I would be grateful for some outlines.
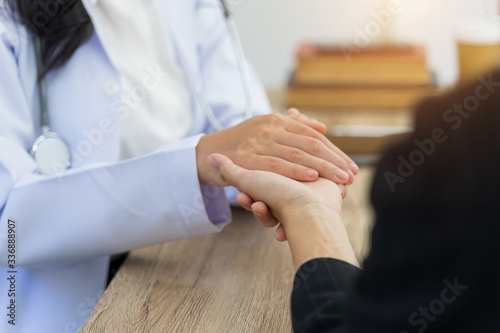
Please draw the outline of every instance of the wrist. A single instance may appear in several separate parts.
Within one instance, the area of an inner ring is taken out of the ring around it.
[[[283,216],[283,223],[293,258],[294,264],[296,271],[303,264],[312,259],[324,257],[333,258],[345,261],[359,268],[359,264],[355,256],[347,234],[346,230],[339,213],[333,210],[326,211],[318,208],[317,209],[309,208],[305,214],[305,210],[301,209],[295,210],[295,213],[290,212]]]
[[[200,184],[205,184],[204,173],[205,166],[206,162],[206,158],[204,152],[203,154],[203,149],[205,138],[205,136],[202,136],[199,141],[197,146],[195,150],[196,154],[196,161],[197,171],[198,177]]]
[[[334,221],[337,223],[342,223],[341,213],[330,207],[320,204],[316,202],[312,202],[308,203],[304,203],[295,205],[288,205],[281,210],[281,217],[280,219],[285,227],[292,227],[296,224],[299,226],[304,224],[303,221],[313,221],[316,223],[321,223],[328,220]]]
[[[210,145],[210,134],[201,137],[196,148],[196,162],[198,178],[201,185],[213,185],[218,186],[220,178],[217,171],[207,163],[207,159],[209,155],[213,152]]]

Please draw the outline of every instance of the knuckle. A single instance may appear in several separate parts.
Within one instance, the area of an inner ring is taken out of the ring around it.
[[[289,160],[291,162],[296,163],[302,160],[303,156],[303,154],[300,150],[296,149],[292,149],[290,153]]]
[[[272,140],[273,136],[273,132],[272,129],[266,126],[267,127],[262,127],[258,129],[256,135],[255,143],[256,145],[257,141],[263,142],[267,142]]]
[[[336,166],[341,169],[345,171],[349,170],[348,163],[346,161],[339,157],[338,161],[336,161]]]
[[[312,154],[317,155],[322,151],[324,146],[322,142],[316,139],[311,139],[308,144],[308,149]]]
[[[318,172],[319,170],[319,172],[324,174],[330,172],[328,171],[333,171],[334,173],[334,168],[332,168],[332,164],[326,161],[322,160],[319,164]]]
[[[276,128],[281,127],[285,120],[286,119],[285,116],[278,114],[274,113],[270,115],[269,116],[268,120],[269,122],[270,128]]]
[[[281,170],[283,164],[281,160],[276,158],[272,158],[272,160],[271,158],[268,164],[269,168],[269,169],[273,171],[277,170]]]
[[[250,154],[255,153],[257,144],[257,139],[253,137],[248,137],[239,144],[237,150],[238,155],[243,156],[249,155]]]
[[[269,118],[271,122],[274,121],[282,121],[285,117],[282,115],[277,113],[273,113],[269,115]]]

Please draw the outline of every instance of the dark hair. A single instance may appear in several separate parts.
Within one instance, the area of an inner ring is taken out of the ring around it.
[[[90,18],[81,0],[5,0],[7,13],[16,21],[24,25],[30,33],[39,36],[41,40],[43,61],[45,68],[45,73],[63,66],[72,56],[77,49],[90,38],[93,32],[93,26]]]

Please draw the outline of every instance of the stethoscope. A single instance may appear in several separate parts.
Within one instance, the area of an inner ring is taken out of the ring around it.
[[[42,135],[35,140],[31,152],[31,154],[38,167],[38,173],[46,175],[56,175],[71,167],[71,154],[69,146],[59,134],[50,130],[50,124],[47,103],[47,85],[44,73],[44,67],[42,57],[42,51],[40,38],[35,35],[35,43],[36,60],[38,75],[41,79],[38,85]],[[246,103],[245,108],[245,119],[252,117],[253,113],[252,97],[249,70],[245,58],[241,41],[235,21],[227,7],[224,0],[219,0],[222,4],[230,35],[237,59],[238,64],[242,79]],[[196,97],[200,105],[214,129],[218,131],[225,129],[216,117],[209,103],[201,84],[197,84],[195,90]]]

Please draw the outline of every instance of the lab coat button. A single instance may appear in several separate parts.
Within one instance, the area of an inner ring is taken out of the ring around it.
[[[105,94],[110,95],[114,95],[119,91],[119,87],[118,83],[114,80],[108,80],[104,85],[104,90]]]

